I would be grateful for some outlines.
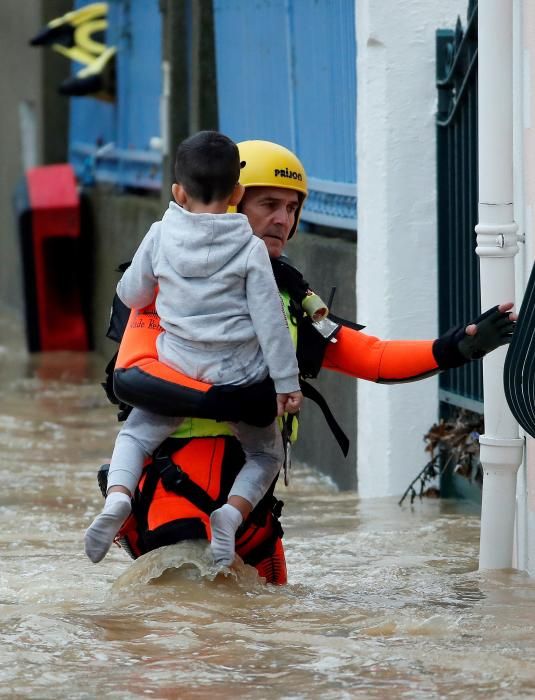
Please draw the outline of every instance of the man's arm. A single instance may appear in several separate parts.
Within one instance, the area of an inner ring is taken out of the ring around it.
[[[412,381],[426,377],[440,370],[433,353],[433,341],[385,341],[348,327],[342,327],[336,336],[336,343],[331,342],[327,345],[322,366],[354,377],[381,383]]]
[[[336,336],[337,343],[328,343],[326,348],[322,366],[354,377],[366,379],[380,383],[397,383],[418,380],[482,357],[489,352],[510,341],[516,316],[510,312],[513,304],[505,304],[486,311],[467,326],[458,326],[434,341],[386,341],[343,326]]]

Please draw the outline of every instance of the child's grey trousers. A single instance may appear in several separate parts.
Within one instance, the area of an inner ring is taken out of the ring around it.
[[[172,434],[184,418],[168,417],[134,408],[117,436],[108,474],[108,489],[113,486],[124,486],[133,495],[141,475],[145,459],[152,454],[163,441]],[[254,508],[265,494],[281,468],[284,457],[284,452],[281,434],[276,420],[270,425],[262,428],[244,423],[227,423],[240,443],[245,454],[246,462],[237,476],[229,494],[240,496],[248,501]]]

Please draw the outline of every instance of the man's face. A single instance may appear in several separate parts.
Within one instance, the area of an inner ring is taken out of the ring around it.
[[[251,187],[246,189],[239,208],[241,212],[247,216],[254,234],[265,242],[270,258],[276,258],[281,255],[295,222],[295,218],[299,207],[299,197],[297,192],[275,187]]]

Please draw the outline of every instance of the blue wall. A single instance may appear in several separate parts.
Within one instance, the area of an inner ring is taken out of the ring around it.
[[[218,92],[219,128],[237,141],[255,138],[273,140],[289,147],[299,155],[309,175],[310,193],[301,220],[350,229],[356,229],[356,52],[354,0],[213,0],[214,14]],[[156,189],[161,187],[161,154],[150,149],[150,138],[160,136],[161,48],[161,19],[158,0],[109,0],[107,45],[117,46],[117,99],[113,105],[86,98],[71,98],[70,157],[81,179],[114,182],[123,186]],[[88,0],[77,0],[76,7],[88,4]]]
[[[299,155],[311,179],[311,191],[302,219],[349,228],[356,227],[356,52],[354,0],[214,0],[219,119],[219,128],[237,141],[258,138],[276,141],[292,149]]]
[[[160,95],[162,87],[161,70],[161,19],[158,0],[111,0],[108,4],[108,29],[105,44],[119,48],[116,58],[117,82],[117,94],[115,103],[106,103],[93,98],[70,98],[70,159],[81,179],[114,182],[124,186],[157,189],[161,187],[161,153],[150,148],[150,138],[160,137]],[[77,0],[76,8],[90,3],[86,0]],[[81,66],[74,63],[73,72],[77,72]]]

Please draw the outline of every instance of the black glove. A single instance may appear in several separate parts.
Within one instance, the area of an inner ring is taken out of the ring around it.
[[[504,312],[500,312],[497,305],[479,316],[476,320],[471,322],[476,324],[477,328],[477,333],[471,337],[465,333],[458,344],[459,349],[466,359],[470,360],[481,358],[486,354],[503,345],[510,343],[515,324],[510,318],[510,311]]]
[[[468,324],[455,327],[436,340],[433,345],[433,353],[440,369],[448,369],[461,366],[471,360],[480,358],[499,347],[510,342],[515,324],[510,318],[511,311],[500,312],[497,305],[482,314]],[[472,336],[466,335],[466,325],[476,324],[477,328],[476,334]]]

